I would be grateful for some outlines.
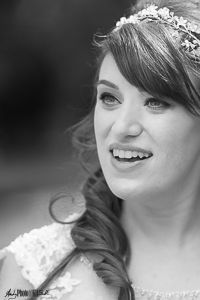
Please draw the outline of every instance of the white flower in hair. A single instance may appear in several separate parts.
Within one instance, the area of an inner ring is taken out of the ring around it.
[[[137,17],[133,15],[131,17],[130,15],[129,22],[132,23],[139,23],[139,21]]]
[[[190,55],[195,57],[196,59],[198,56],[200,61],[200,41],[195,34],[200,34],[200,25],[197,25],[194,21],[190,22],[182,17],[174,16],[174,12],[170,12],[170,11],[167,7],[159,8],[155,4],[151,4],[146,8],[133,15],[132,15],[127,18],[123,17],[117,22],[116,27],[113,31],[117,31],[126,24],[138,24],[143,21],[146,20],[153,22],[154,21],[160,21],[161,23],[165,23],[171,26],[175,33],[171,35],[175,38],[178,38],[179,32],[187,33],[188,38],[184,40],[181,44],[184,48]]]
[[[139,15],[144,16],[149,15],[156,16],[158,15],[158,11],[157,10],[158,6],[154,5],[152,5],[148,6],[145,10],[144,8],[140,13],[139,11],[138,16],[141,16]]]
[[[187,20],[186,20],[182,17],[181,16],[178,22],[178,26],[184,26],[185,27],[188,22]]]
[[[187,47],[188,48],[189,48],[191,44],[192,43],[187,40],[186,39],[184,43],[182,43],[182,45]]]
[[[168,16],[169,18],[170,14],[169,8],[165,7],[164,8],[160,8],[158,11],[158,15],[159,14],[163,16]]]
[[[195,32],[197,30],[198,26],[192,21],[191,23],[189,22],[188,21],[187,26],[188,30]]]

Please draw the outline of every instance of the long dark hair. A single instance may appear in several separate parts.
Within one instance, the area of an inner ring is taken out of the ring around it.
[[[44,289],[54,279],[59,276],[73,258],[81,253],[97,253],[102,257],[102,261],[93,265],[94,270],[104,283],[111,287],[119,289],[118,299],[129,300],[135,299],[131,281],[127,273],[126,268],[130,261],[130,246],[125,232],[120,223],[120,218],[123,208],[123,200],[116,197],[110,190],[105,180],[97,155],[94,131],[94,111],[96,94],[94,91],[94,97],[91,108],[91,112],[73,128],[72,141],[82,165],[89,175],[87,180],[83,187],[82,192],[86,202],[86,210],[74,224],[71,235],[76,247],[49,276],[39,288]],[[142,22],[136,25],[127,24],[117,31],[110,31],[106,37],[97,37],[95,44],[98,53],[97,66],[97,80],[102,61],[107,53],[111,53],[120,71],[127,81],[142,90],[156,97],[169,97],[195,115],[200,115],[200,100],[199,87],[192,84],[191,73],[198,79],[200,75],[198,61],[194,61],[181,47],[181,41],[187,38],[186,33],[179,33],[180,37],[178,41],[173,38],[169,27],[165,24],[153,22]],[[178,16],[182,16],[189,21],[194,21],[200,24],[200,11],[196,1],[172,0],[156,0],[153,2],[161,8],[166,6]],[[152,2],[143,0],[133,7],[130,13],[136,13]],[[53,198],[49,209],[52,212]]]

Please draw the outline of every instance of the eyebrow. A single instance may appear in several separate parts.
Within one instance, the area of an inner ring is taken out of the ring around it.
[[[99,80],[98,82],[97,80],[96,87],[101,84],[105,85],[112,88],[119,90],[118,86],[111,82],[106,80]]]

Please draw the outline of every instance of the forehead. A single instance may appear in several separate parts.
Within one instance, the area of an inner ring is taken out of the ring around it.
[[[121,86],[125,87],[126,85],[130,87],[132,86],[133,87],[135,85],[130,84],[126,79],[121,73],[111,53],[108,53],[103,60],[100,68],[99,75],[99,80],[108,80],[112,82],[117,85],[120,83]],[[200,75],[198,77],[197,72],[196,74],[190,69],[189,68],[188,73],[189,77],[194,87],[199,94],[200,92]],[[149,94],[148,92],[139,88],[140,92],[145,94]],[[200,99],[196,100],[200,102]],[[199,69],[199,75],[200,71]],[[196,97],[198,97],[197,94]]]
[[[112,76],[114,78],[118,76],[114,76],[120,73],[120,72],[114,59],[110,53],[108,53],[103,60],[101,65],[99,75],[99,79],[108,79],[106,78]]]
[[[128,82],[126,78],[123,76],[118,67],[112,55],[110,54],[111,53],[107,54],[102,62],[100,69],[99,76],[99,80],[98,82],[106,81],[112,84],[116,87],[115,88],[121,92],[125,92],[125,93],[129,91],[133,91],[133,90],[138,92],[144,96],[149,94],[132,84]]]
[[[99,75],[99,80],[105,80],[110,82],[117,86],[120,90],[122,87],[122,89],[127,87],[128,88],[133,87],[133,85],[131,85],[121,73],[112,55],[111,54],[107,54],[104,59],[101,65]]]

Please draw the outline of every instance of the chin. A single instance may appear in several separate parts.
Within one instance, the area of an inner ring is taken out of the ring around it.
[[[123,179],[115,179],[111,181],[107,181],[109,187],[113,194],[119,198],[120,198],[124,200],[134,199],[132,198],[141,196],[142,198],[143,191],[141,194],[142,189],[141,188],[141,184],[140,186],[132,181],[131,182],[127,182],[127,180]]]

